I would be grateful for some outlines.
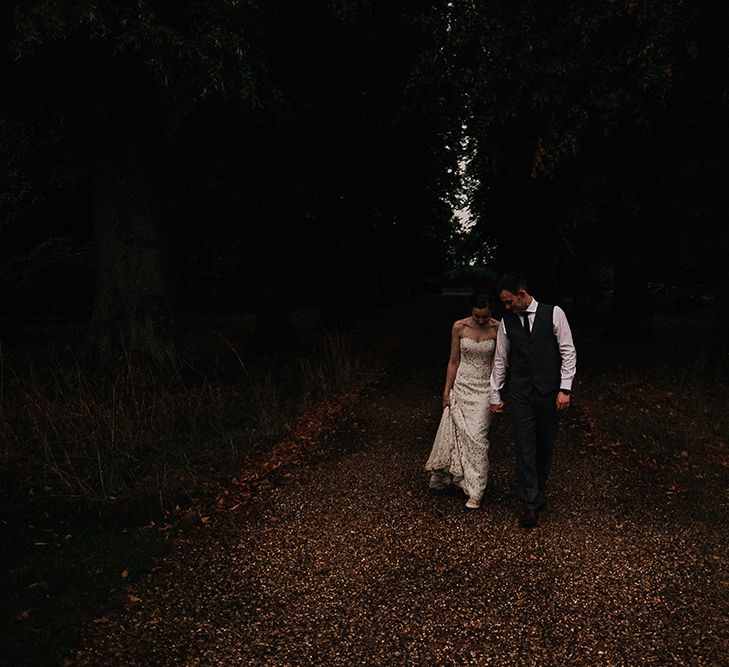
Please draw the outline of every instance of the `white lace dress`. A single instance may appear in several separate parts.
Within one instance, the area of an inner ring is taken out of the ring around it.
[[[467,495],[480,500],[486,487],[489,467],[488,458],[489,441],[488,434],[491,418],[489,407],[491,366],[495,347],[495,340],[477,341],[464,337],[460,339],[460,361],[450,397],[451,405],[445,408],[436,435],[430,456],[424,468],[431,473],[430,488],[441,489],[451,483],[459,485]]]

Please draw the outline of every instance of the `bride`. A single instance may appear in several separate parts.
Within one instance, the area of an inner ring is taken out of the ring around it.
[[[472,316],[454,322],[452,329],[450,356],[447,369],[443,399],[443,413],[425,469],[431,473],[429,486],[434,489],[443,490],[450,484],[458,485],[469,497],[465,507],[472,509],[478,508],[486,486],[488,471],[488,433],[491,417],[489,408],[490,396],[490,377],[496,337],[499,322],[491,317],[491,308],[487,296],[478,292],[471,299]]]

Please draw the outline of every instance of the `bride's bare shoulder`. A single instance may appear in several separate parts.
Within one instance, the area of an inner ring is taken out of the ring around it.
[[[456,320],[454,323],[452,328],[453,332],[458,332],[458,333],[462,332],[464,328],[468,325],[469,318],[463,318],[465,319]]]

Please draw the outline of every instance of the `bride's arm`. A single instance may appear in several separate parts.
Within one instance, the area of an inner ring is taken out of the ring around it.
[[[450,406],[450,392],[453,386],[460,361],[460,341],[462,326],[462,322],[458,321],[453,324],[451,335],[450,357],[447,368],[444,392],[443,397],[443,407]]]
[[[503,388],[509,363],[509,341],[505,329],[504,320],[502,320],[498,327],[495,349],[490,380],[491,396],[490,400],[492,412],[500,412],[503,408],[503,402],[500,393]]]

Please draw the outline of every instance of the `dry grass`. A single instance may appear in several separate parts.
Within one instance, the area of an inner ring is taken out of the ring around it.
[[[344,389],[353,382],[360,364],[349,339],[340,332],[307,331],[312,343],[292,359],[245,359],[240,330],[237,337],[227,336],[223,325],[222,331],[202,333],[208,340],[196,358],[180,357],[173,373],[163,375],[140,364],[124,363],[112,372],[100,374],[85,364],[78,355],[54,352],[52,358],[41,360],[44,355],[15,361],[0,353],[0,463],[22,482],[23,492],[99,501],[139,495],[158,499],[162,508],[183,494],[197,492],[206,478],[225,477],[252,446],[281,438],[292,418],[303,409]]]

